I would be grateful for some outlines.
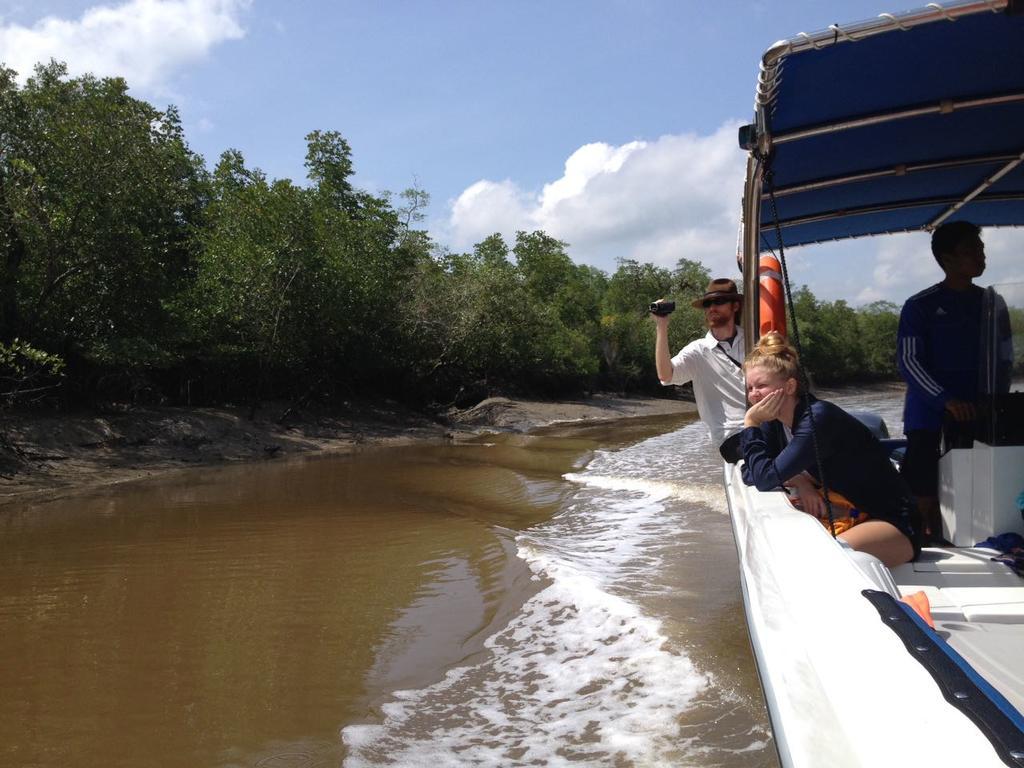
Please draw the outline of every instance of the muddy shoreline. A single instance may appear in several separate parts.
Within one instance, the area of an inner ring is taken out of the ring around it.
[[[458,440],[493,431],[523,432],[564,422],[589,422],[696,412],[694,403],[682,399],[622,396],[599,394],[585,399],[566,401],[514,400],[500,397],[487,399],[475,406],[433,417],[404,408],[396,403],[345,403],[341,409],[330,412],[307,411],[282,421],[284,406],[268,406],[251,418],[246,408],[111,407],[100,411],[67,415],[32,412],[7,412],[0,416],[0,432],[5,442],[0,453],[0,507],[29,498],[128,481],[226,463],[269,461],[303,454],[348,452],[364,445],[400,445],[423,440]]]

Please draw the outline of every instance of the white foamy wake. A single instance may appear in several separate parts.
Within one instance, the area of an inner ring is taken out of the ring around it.
[[[666,651],[658,622],[641,616],[628,602],[610,597],[583,577],[562,578],[527,602],[521,614],[504,630],[486,642],[493,656],[480,665],[452,670],[443,681],[425,690],[396,692],[394,701],[384,706],[385,721],[380,725],[351,726],[342,733],[350,754],[345,765],[356,766],[390,764],[406,766],[523,765],[614,764],[655,762],[673,750],[674,718],[706,683],[685,657]]]
[[[612,491],[634,491],[647,494],[654,500],[673,498],[680,501],[700,504],[711,507],[715,507],[726,504],[725,492],[720,484],[710,484],[706,485],[657,481],[625,476],[590,475],[579,473],[567,473],[564,478],[572,482]]]
[[[600,453],[586,470],[568,477],[580,485],[570,505],[550,521],[517,536],[516,547],[538,578],[551,582],[524,605],[518,616],[485,643],[489,653],[480,663],[451,670],[442,681],[425,689],[395,692],[391,701],[383,706],[381,724],[349,726],[342,731],[349,768],[383,765],[417,766],[650,765],[679,762],[692,745],[680,738],[678,717],[711,682],[681,650],[670,647],[659,621],[646,615],[631,598],[642,592],[655,593],[662,542],[685,531],[684,505],[665,503],[674,499],[716,506],[723,502],[721,490],[673,482],[671,472],[645,480],[650,471],[634,454],[659,448],[659,437],[616,453]]]

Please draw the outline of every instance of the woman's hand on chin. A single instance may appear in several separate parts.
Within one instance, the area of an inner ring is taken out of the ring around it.
[[[777,419],[780,414],[784,396],[783,390],[779,388],[771,392],[747,410],[744,421],[744,427],[756,427],[765,422]]]

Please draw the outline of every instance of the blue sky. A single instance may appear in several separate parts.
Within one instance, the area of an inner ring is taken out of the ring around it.
[[[758,61],[763,50],[777,39],[906,8],[881,0],[765,2],[662,0],[338,0],[107,0],[0,1],[0,60],[26,75],[33,62],[53,57],[66,61],[72,71],[125,76],[135,95],[159,106],[174,103],[182,114],[189,143],[212,166],[223,150],[233,147],[270,176],[304,181],[304,136],[313,129],[338,130],[352,145],[358,187],[396,193],[416,183],[433,197],[426,224],[439,244],[465,251],[491,232],[542,229],[566,241],[574,259],[612,272],[617,258],[634,258],[671,267],[680,256],[701,260],[716,273],[735,276],[735,244],[744,159],[734,133],[751,115]],[[846,298],[855,304],[883,297],[897,302],[940,277],[927,248],[927,235],[914,235],[792,251],[791,273],[824,298]],[[990,267],[986,279],[1024,278],[1014,265],[1022,239],[1018,232],[994,231],[987,234]],[[865,277],[855,285],[848,280],[852,270]]]

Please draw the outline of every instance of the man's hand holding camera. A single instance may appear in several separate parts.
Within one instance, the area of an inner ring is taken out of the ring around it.
[[[656,301],[651,303],[649,309],[652,314],[656,316],[664,316],[666,317],[675,310],[675,302],[662,299]]]
[[[669,320],[669,316],[675,309],[675,302],[664,299],[660,299],[649,304],[649,310],[651,315],[654,319],[658,328],[667,331]]]
[[[664,299],[659,299],[649,305],[650,314],[654,318],[656,327],[656,366],[660,380],[666,384],[672,379],[672,370],[671,357],[668,345],[668,327],[671,313],[675,310],[675,302]]]

